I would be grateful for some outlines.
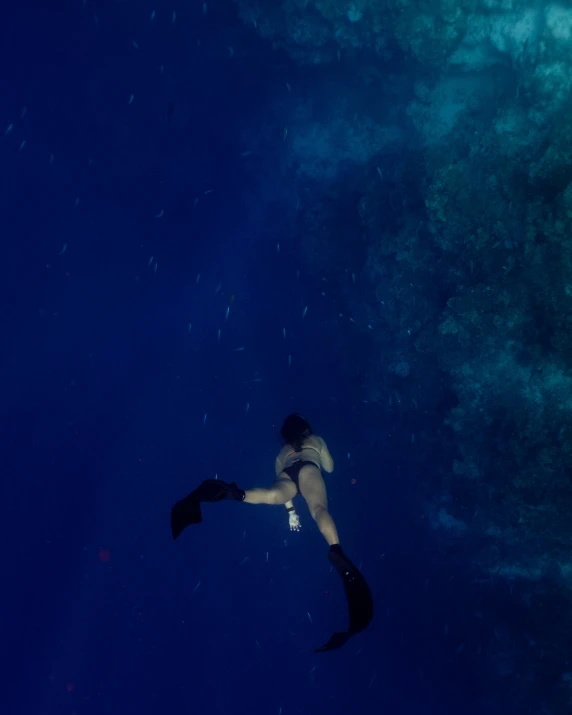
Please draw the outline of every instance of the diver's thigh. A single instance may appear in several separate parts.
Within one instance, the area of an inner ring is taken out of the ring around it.
[[[282,472],[276,479],[273,485],[273,488],[278,490],[285,496],[287,501],[292,500],[296,496],[297,492],[297,488],[293,480],[289,476]]]
[[[308,504],[311,511],[314,506],[320,505],[327,508],[327,497],[325,483],[320,470],[316,467],[308,467],[303,468],[300,473],[299,482],[300,492]]]

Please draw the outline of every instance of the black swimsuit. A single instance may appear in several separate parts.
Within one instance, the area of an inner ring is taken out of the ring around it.
[[[289,466],[281,470],[288,475],[296,485],[298,493],[300,492],[299,485],[299,475],[300,471],[303,467],[307,465],[311,465],[319,469],[315,462],[308,460],[300,460],[298,459]]]

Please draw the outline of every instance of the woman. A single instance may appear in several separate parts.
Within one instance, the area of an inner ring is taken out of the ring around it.
[[[300,530],[300,521],[292,502],[297,493],[302,494],[319,529],[330,547],[329,557],[343,581],[349,608],[350,626],[347,632],[335,633],[327,644],[316,651],[319,652],[339,648],[354,634],[364,629],[369,623],[373,614],[373,609],[371,593],[361,573],[342,551],[334,522],[327,509],[326,489],[321,470],[331,473],[334,467],[333,460],[324,440],[313,433],[309,422],[298,413],[293,413],[286,418],[280,431],[285,443],[275,461],[276,478],[271,488],[257,488],[242,490],[234,482],[228,483],[214,479],[206,480],[188,496],[176,503],[171,512],[171,527],[174,540],[188,526],[202,521],[200,503],[233,500],[254,504],[286,505],[291,530]]]
[[[273,487],[282,497],[288,512],[291,530],[300,530],[300,520],[293,506],[293,499],[297,493],[301,493],[307,504],[310,512],[329,546],[340,543],[335,524],[327,509],[327,499],[326,488],[321,469],[329,473],[333,471],[334,463],[325,441],[320,437],[313,434],[310,424],[301,415],[294,413],[287,417],[281,429],[281,434],[285,443],[278,455],[275,462],[276,481]],[[254,496],[247,491],[245,501]]]

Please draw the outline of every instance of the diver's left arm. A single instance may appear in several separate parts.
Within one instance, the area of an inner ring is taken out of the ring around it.
[[[288,511],[289,521],[290,530],[295,531],[299,531],[301,527],[299,515],[296,512],[293,506],[293,502],[289,501],[285,505]]]
[[[295,510],[292,499],[284,504],[287,511],[289,519],[289,525],[291,530],[300,531],[300,519]],[[277,477],[283,470],[284,468],[280,454],[279,454],[275,461],[275,473]]]

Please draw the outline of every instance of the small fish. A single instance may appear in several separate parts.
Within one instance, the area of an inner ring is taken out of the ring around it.
[[[269,553],[267,550],[266,555],[266,562],[270,561],[269,560]]]
[[[207,418],[207,413],[205,413],[203,419],[203,426],[205,425]]]
[[[197,590],[201,584],[201,581],[199,581],[196,585],[193,590],[193,593],[197,591]]]
[[[6,137],[9,133],[10,134],[14,127],[13,123],[10,123],[6,129],[4,134]]]
[[[204,195],[207,195],[215,191],[213,190],[215,189],[209,189],[211,190],[206,190],[204,193]]]
[[[280,245],[278,241],[276,244],[277,251],[279,254],[280,250]]]
[[[456,657],[457,657],[461,654],[464,649],[465,643],[461,643],[458,647],[456,651]]]
[[[355,286],[355,273],[352,273],[351,276],[352,278],[352,282]]]
[[[292,356],[290,355],[288,355],[288,366],[290,369],[292,362]]]
[[[215,480],[218,480],[218,473],[215,473]]]
[[[230,306],[227,306],[225,314],[225,322],[228,319],[230,311]]]
[[[247,556],[240,562],[239,566],[241,566],[245,564],[249,559],[249,556]]]
[[[252,150],[247,150],[242,152],[241,152],[240,156],[241,158],[245,158],[250,156],[254,153],[253,152]]]
[[[283,338],[286,339],[286,328],[283,328]]]
[[[351,454],[349,451],[347,454],[347,459],[350,460],[351,458]]]
[[[26,140],[23,140],[20,145],[19,150],[20,151],[22,151],[24,148],[26,144]]]
[[[188,333],[190,333],[192,328],[192,323],[189,322],[188,325]]]
[[[160,218],[164,215],[164,211],[163,209],[158,213],[160,214],[155,215],[156,220],[157,219]]]
[[[197,208],[196,207],[199,201],[199,199],[200,198],[196,197],[193,204],[193,208]]]
[[[307,306],[305,307],[304,308],[302,314],[302,319],[306,316],[308,308]]]
[[[317,666],[315,666],[317,665],[313,666],[309,672],[309,676],[310,675],[315,671]]]
[[[415,441],[415,435],[413,432],[411,435],[411,443],[413,444]]]
[[[246,529],[243,533],[243,537],[242,537],[244,541],[246,534]]]
[[[223,285],[219,283],[216,288],[215,291],[214,295],[217,295],[220,291],[222,286]]]
[[[154,9],[151,13],[150,17],[150,21],[153,22],[156,16],[156,13]]]
[[[244,412],[245,410],[245,414],[249,414],[248,413],[250,407],[250,403],[248,401],[245,405]]]
[[[217,342],[220,342],[221,336],[221,329],[219,328],[217,332]]]
[[[290,93],[291,91],[291,87],[289,83],[288,82],[284,83],[286,84],[286,88],[287,88]]]
[[[201,274],[202,273],[198,273],[196,277],[196,284],[198,284],[200,280]]]
[[[78,198],[76,198],[74,203],[75,207],[78,207],[80,202],[79,196]]]
[[[50,166],[52,166],[54,162],[54,156],[52,153],[50,156]]]
[[[208,11],[208,6],[206,2],[204,3],[203,4],[202,10],[203,12],[203,16],[206,16]]]
[[[131,105],[134,99],[134,94],[131,94],[129,100],[128,104]]]
[[[246,348],[242,347],[239,347],[235,349],[234,348],[233,352],[239,352],[244,350]]]
[[[153,268],[155,274],[156,274],[158,267],[158,263],[155,261]]]
[[[172,15],[172,24],[175,24],[176,20],[176,14],[175,10],[173,10]]]
[[[228,47],[230,58],[234,57],[234,48],[231,46]]]
[[[67,244],[65,243],[64,243],[62,248],[60,252],[57,254],[60,255],[60,256],[64,254],[67,248]]]
[[[152,255],[149,259],[148,263],[148,267],[150,267],[153,261],[154,257]]]
[[[381,179],[383,179],[382,169],[381,171],[380,167],[377,167],[377,171],[380,178]]]
[[[287,137],[288,133],[288,128],[284,128],[283,141],[285,141]]]
[[[307,614],[307,615],[311,624],[312,624],[312,620],[311,615],[308,611]]]
[[[375,671],[370,681],[368,688],[371,688],[376,679],[376,674]]]
[[[136,41],[132,40],[132,44],[135,49],[139,50],[139,46]]]

